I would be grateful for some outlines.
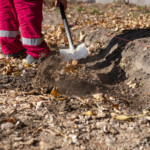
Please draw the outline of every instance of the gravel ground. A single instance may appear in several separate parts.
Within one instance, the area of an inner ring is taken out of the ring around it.
[[[6,59],[0,54],[0,144],[0,150],[10,150],[14,149],[27,150],[53,150],[57,149],[66,150],[107,150],[149,150],[150,144],[150,71],[150,51],[149,47],[150,39],[148,26],[149,22],[145,24],[144,17],[149,18],[149,8],[142,9],[132,5],[114,4],[108,5],[80,4],[68,5],[67,15],[75,44],[79,42],[84,42],[89,50],[89,57],[76,61],[64,62],[58,52],[58,47],[67,45],[60,15],[58,10],[52,7],[51,8],[44,6],[44,12],[43,31],[46,40],[52,52],[50,56],[44,60],[41,60],[38,65],[33,65],[29,66],[25,64],[23,59]],[[138,22],[140,16],[143,23]],[[126,21],[130,22],[130,26],[126,24]],[[131,23],[130,20],[134,20],[135,23]],[[82,15],[81,21],[78,19]],[[122,24],[122,27],[118,26]]]

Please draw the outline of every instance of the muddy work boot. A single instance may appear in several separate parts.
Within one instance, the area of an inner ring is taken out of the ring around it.
[[[25,58],[27,54],[26,55],[26,51],[28,50],[24,49],[23,50],[17,53],[5,55],[3,55],[7,58],[13,57],[14,58]]]
[[[26,63],[28,64],[37,63],[38,61],[38,59],[36,59],[30,55],[28,54],[26,58]]]

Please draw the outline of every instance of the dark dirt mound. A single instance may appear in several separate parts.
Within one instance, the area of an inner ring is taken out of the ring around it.
[[[75,74],[72,74],[67,71],[65,71],[66,69],[66,65],[63,61],[63,57],[62,59],[61,56],[57,54],[55,54],[50,56],[41,63],[38,70],[38,82],[41,87],[46,87],[49,89],[51,88],[48,86],[57,86],[60,91],[60,93],[64,95],[77,96],[87,96],[95,91],[100,86],[98,82],[96,83],[92,80],[90,78],[84,77],[86,73],[86,71],[84,70],[85,72],[79,72],[79,68],[75,68],[77,69],[73,72],[76,72]],[[78,76],[76,73],[80,73],[80,76]]]

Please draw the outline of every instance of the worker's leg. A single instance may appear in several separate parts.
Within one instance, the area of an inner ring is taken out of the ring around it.
[[[23,47],[20,40],[19,29],[19,25],[15,9],[14,5],[13,0],[0,0],[0,42],[2,49],[4,55],[13,54],[18,52],[22,50],[23,48]]]
[[[42,8],[43,0],[14,0],[14,2],[18,17],[19,21],[20,28],[21,30],[23,46],[27,49],[27,53],[33,57],[37,59],[42,55],[43,56],[47,56],[50,52],[48,47],[43,38],[43,36],[41,33],[42,15]]]

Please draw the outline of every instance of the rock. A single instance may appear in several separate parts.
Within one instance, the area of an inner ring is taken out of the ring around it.
[[[98,94],[93,94],[93,98],[102,102],[104,101],[104,94],[102,93],[96,93]]]
[[[11,96],[12,97],[16,97],[16,92],[13,90],[9,91],[9,92]]]
[[[77,115],[76,114],[72,114],[70,118],[72,120],[73,120],[77,118]]]
[[[48,150],[52,148],[53,147],[49,146],[51,145],[43,141],[42,140],[39,144],[40,148],[40,150]]]
[[[114,135],[118,134],[118,131],[113,127],[109,125],[108,127],[107,127],[109,132]]]
[[[1,130],[3,130],[10,129],[14,127],[14,124],[10,123],[12,122],[7,122],[2,124],[1,125]]]
[[[82,145],[80,146],[80,150],[86,150],[86,146]]]
[[[111,96],[110,95],[109,100],[114,101],[115,101],[115,98]]]
[[[38,110],[40,107],[44,107],[43,101],[39,101],[36,106],[36,110]]]
[[[77,143],[78,139],[77,140],[77,135],[73,134],[70,134],[69,136],[72,140],[73,143]]]
[[[109,132],[107,127],[106,124],[103,128],[104,133],[108,134]]]
[[[17,121],[16,126],[17,129],[21,129],[25,127],[26,125],[22,122],[21,121]]]
[[[119,148],[116,149],[118,150],[125,150],[127,149],[123,147],[119,147]]]
[[[103,112],[104,111],[99,111],[97,114],[96,118],[98,119],[102,118],[106,118],[107,117],[107,113]]]
[[[114,139],[107,138],[105,141],[108,146],[115,146],[116,145],[116,141],[115,143]]]
[[[17,142],[13,143],[13,148],[16,148],[20,146],[21,145],[23,145],[23,142],[21,141],[19,142]]]
[[[34,139],[33,138],[31,139],[24,143],[27,145],[32,145],[34,143]]]
[[[24,138],[20,137],[16,137],[15,136],[14,141],[20,141]]]
[[[45,116],[45,120],[46,118],[49,124],[53,122],[55,118],[56,117],[52,114],[46,114]]]
[[[101,122],[96,122],[96,126],[97,128],[101,128],[102,124]]]

